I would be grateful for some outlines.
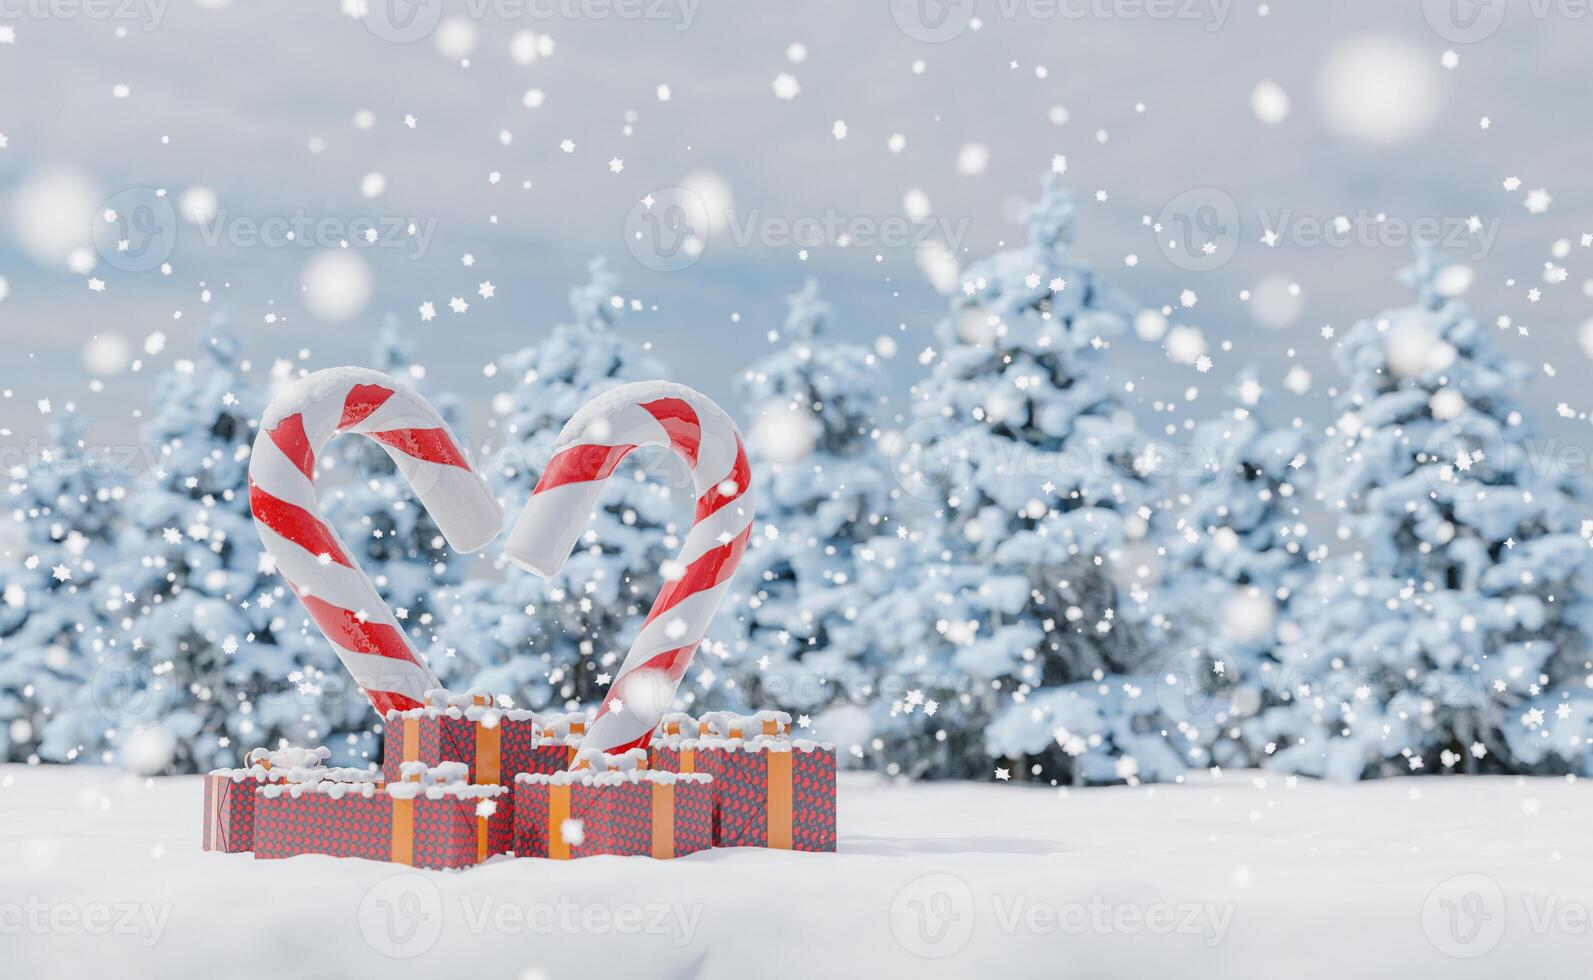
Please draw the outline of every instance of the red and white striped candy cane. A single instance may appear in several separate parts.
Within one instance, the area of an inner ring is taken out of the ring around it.
[[[314,486],[317,456],[334,435],[350,431],[375,440],[387,451],[453,549],[467,554],[489,543],[502,528],[502,507],[471,465],[436,410],[424,399],[381,372],[355,368],[322,370],[297,381],[270,402],[254,443],[249,471],[251,511],[266,550],[349,671],[380,714],[422,706],[424,692],[442,687],[338,535],[321,514]]]
[[[506,554],[520,566],[545,577],[554,574],[570,555],[607,481],[625,455],[642,446],[671,448],[691,470],[696,500],[695,520],[670,575],[625,658],[584,741],[581,755],[622,752],[645,745],[659,722],[725,594],[750,537],[754,506],[747,456],[734,422],[711,400],[684,385],[646,381],[616,387],[585,404],[561,431],[553,456],[510,534]]]

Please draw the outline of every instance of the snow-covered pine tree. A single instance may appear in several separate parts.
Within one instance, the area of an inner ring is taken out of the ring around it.
[[[0,728],[1,757],[11,760],[98,761],[113,719],[94,705],[95,673],[104,658],[122,642],[118,626],[121,592],[103,577],[112,561],[124,490],[114,467],[123,457],[111,452],[95,454],[71,405],[54,412],[49,428],[51,443],[11,476],[7,488],[8,524],[0,567]]]
[[[1179,496],[1167,545],[1170,570],[1156,591],[1157,613],[1175,619],[1180,640],[1153,660],[1157,698],[1171,723],[1170,733],[1192,766],[1247,766],[1259,761],[1258,748],[1245,742],[1242,723],[1262,709],[1292,698],[1275,653],[1280,643],[1297,637],[1298,627],[1289,613],[1292,600],[1314,573],[1316,559],[1300,507],[1299,478],[1309,460],[1308,439],[1300,420],[1276,429],[1266,417],[1267,393],[1252,370],[1243,371],[1229,392],[1231,400],[1219,417],[1196,426],[1187,456],[1194,476]]]
[[[1355,324],[1335,347],[1335,359],[1349,379],[1320,458],[1323,503],[1339,512],[1358,550],[1328,567],[1294,606],[1301,611],[1301,637],[1281,650],[1287,666],[1300,677],[1293,705],[1271,710],[1258,721],[1274,752],[1270,766],[1344,779],[1419,771],[1586,771],[1592,604],[1589,599],[1589,545],[1570,483],[1552,461],[1534,455],[1535,430],[1515,400],[1528,371],[1494,345],[1487,330],[1458,299],[1470,276],[1427,252],[1402,277],[1419,292],[1417,303]]]
[[[286,739],[294,744],[328,744],[337,759],[362,764],[372,758],[372,710],[266,558],[250,515],[246,473],[256,427],[265,405],[264,391],[248,377],[237,338],[223,326],[200,333],[201,358],[180,360],[154,385],[154,411],[144,430],[144,442],[158,453],[159,468],[152,483],[130,496],[126,515],[137,540],[125,542],[117,579],[132,595],[137,617],[129,630],[146,696],[167,706],[156,724],[171,737],[173,768],[192,771],[235,762],[249,749]]]
[[[745,408],[760,523],[719,619],[736,638],[732,646],[746,680],[743,695],[752,707],[778,706],[798,713],[817,712],[832,702],[870,696],[871,631],[860,616],[889,583],[863,574],[860,566],[875,561],[886,548],[876,537],[894,537],[893,497],[899,495],[877,446],[876,412],[885,400],[886,378],[875,354],[862,346],[835,342],[825,335],[834,314],[811,279],[791,297],[783,329],[770,336],[785,345],[756,362],[738,378],[737,389]]]
[[[477,685],[511,697],[522,707],[555,708],[598,702],[661,587],[663,570],[680,545],[678,519],[689,512],[690,483],[668,455],[639,450],[608,485],[584,543],[557,574],[546,580],[516,568],[505,568],[501,580],[466,582],[444,633],[450,656],[432,658],[441,678],[451,686]],[[492,372],[512,387],[501,396],[508,405],[497,425],[500,444],[489,466],[489,478],[513,522],[551,454],[557,435],[574,412],[599,393],[622,383],[666,377],[665,367],[642,346],[622,337],[614,328],[624,309],[615,278],[601,259],[590,264],[591,281],[570,291],[574,321],[555,327],[549,339],[499,358]],[[684,495],[677,506],[671,497],[671,483]]]
[[[319,495],[329,520],[353,549],[360,567],[369,574],[380,595],[405,626],[416,649],[427,651],[437,637],[437,619],[450,601],[449,592],[461,582],[467,558],[451,551],[436,525],[380,444],[366,438],[342,437],[329,455],[334,471],[318,475]],[[414,345],[402,337],[392,317],[381,326],[373,354],[373,367],[411,386],[434,406],[456,433],[461,431],[461,409],[458,400],[425,384],[425,372],[415,361]],[[443,655],[434,651],[429,659],[440,659]]]
[[[1159,497],[1152,476],[1157,454],[1110,387],[1105,351],[1124,329],[1133,305],[1069,255],[1075,215],[1071,199],[1051,177],[1026,219],[1028,244],[998,253],[966,270],[964,289],[938,330],[941,345],[931,377],[914,387],[914,424],[904,436],[906,477],[941,495],[947,565],[918,591],[918,615],[937,623],[937,645],[905,653],[896,673],[969,680],[961,691],[914,691],[894,707],[895,736],[881,741],[905,766],[917,755],[945,757],[945,774],[988,776],[994,761],[1020,778],[1103,780],[1179,771],[1184,763],[1159,734],[1153,696],[1125,678],[1147,659],[1147,641],[1138,621],[1155,552],[1141,541]],[[939,703],[933,718],[914,708],[930,699]],[[896,608],[888,621],[900,623],[906,612]]]

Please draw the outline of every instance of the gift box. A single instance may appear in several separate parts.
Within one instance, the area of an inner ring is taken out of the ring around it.
[[[565,771],[572,767],[582,744],[582,737],[578,735],[568,735],[563,737],[541,736],[536,739],[525,763],[511,778],[524,774],[539,775],[549,775]]]
[[[412,762],[403,768],[403,781],[379,786],[369,781],[355,783],[329,779],[303,784],[270,784],[259,789],[255,803],[255,857],[261,859],[276,859],[305,854],[356,857],[430,869],[469,867],[513,846],[513,819],[508,786],[470,784],[463,781],[467,766],[459,762],[431,768]]]
[[[347,771],[322,769],[322,764],[330,754],[328,749],[320,747],[315,749],[285,748],[275,750],[255,749],[246,758],[244,768],[214,770],[203,777],[205,820],[202,833],[203,850],[230,853],[246,852],[253,849],[253,819],[256,790],[267,782],[306,782],[325,777],[327,773]]]
[[[810,851],[834,851],[836,834],[835,799],[836,755],[834,745],[761,736],[750,740],[711,738],[661,740],[651,748],[653,769],[681,773],[706,773],[712,777],[713,841],[715,847],[755,846]]]
[[[467,782],[478,784],[507,784],[520,772],[540,771],[541,761],[532,753],[541,731],[541,720],[530,711],[496,708],[490,695],[480,690],[464,694],[436,691],[426,692],[426,706],[405,711],[389,711],[384,719],[385,733],[382,771],[389,783],[401,781],[402,765],[408,762],[420,762],[431,768],[447,763],[464,763],[467,767]]]
[[[515,851],[517,856],[568,859],[604,854],[674,858],[712,847],[710,777],[705,774],[682,774],[633,769],[520,775],[515,782]]]

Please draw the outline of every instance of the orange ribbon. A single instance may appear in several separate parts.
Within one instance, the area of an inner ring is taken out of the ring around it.
[[[673,858],[675,854],[674,829],[674,788],[673,784],[654,783],[652,795],[652,856],[656,859]]]
[[[793,792],[792,753],[772,751],[766,753],[768,764],[767,824],[768,848],[792,849],[793,809]]]
[[[570,860],[570,847],[563,834],[563,825],[569,819],[570,809],[570,785],[566,783],[562,784],[550,783],[548,801],[548,858],[560,860]]]
[[[392,833],[391,846],[392,862],[412,866],[414,862],[414,833],[415,827],[414,816],[415,800],[394,798],[392,802]]]

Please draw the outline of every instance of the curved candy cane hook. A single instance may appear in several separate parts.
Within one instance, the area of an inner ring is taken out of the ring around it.
[[[469,463],[440,416],[426,400],[383,373],[354,367],[318,371],[294,383],[270,402],[253,446],[249,471],[251,512],[265,549],[379,714],[421,706],[426,691],[443,687],[411,644],[365,572],[321,513],[314,486],[317,455],[336,434],[351,431],[381,443],[454,550],[467,554],[484,546],[502,529],[502,509],[488,487]]]
[[[617,386],[584,405],[560,432],[554,454],[510,534],[506,552],[519,566],[544,577],[554,574],[570,555],[609,477],[627,454],[642,446],[669,448],[683,459],[691,471],[696,499],[694,522],[670,574],[613,681],[576,761],[598,753],[618,753],[648,744],[726,591],[750,538],[754,504],[747,456],[735,424],[712,400],[685,386],[662,382],[643,382]]]

